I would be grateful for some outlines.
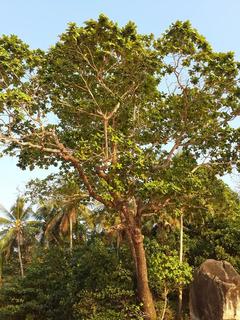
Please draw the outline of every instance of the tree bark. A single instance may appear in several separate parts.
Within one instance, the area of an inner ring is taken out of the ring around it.
[[[21,276],[23,279],[24,275],[23,265],[21,251],[20,239],[20,235],[18,232],[17,237],[18,254],[20,267]]]
[[[0,257],[0,289],[2,287],[3,281],[3,255],[1,252]]]
[[[108,148],[109,150],[108,139],[108,119],[106,118],[104,118],[104,132],[105,148],[105,159],[107,160],[109,157],[109,153]]]
[[[138,295],[140,300],[143,304],[143,308],[145,315],[145,319],[150,320],[156,320],[157,318],[156,312],[153,299],[152,294],[149,287],[148,280],[147,264],[146,259],[145,250],[143,244],[143,236],[140,228],[136,228],[133,232],[133,242],[135,251],[136,259],[136,271],[137,279]]]
[[[144,318],[147,320],[156,320],[157,318],[156,312],[153,299],[152,294],[149,287],[148,278],[147,264],[145,251],[144,247],[143,242],[144,237],[141,230],[141,211],[136,202],[135,198],[129,199],[129,201],[124,203],[122,207],[121,217],[122,223],[124,223],[126,227],[127,234],[130,248],[135,267],[137,283],[138,296],[143,305],[143,309],[145,316]]]
[[[162,313],[161,320],[164,320],[165,319],[165,315],[167,307],[168,299],[168,291],[166,287],[166,284],[164,287],[164,304]]]
[[[70,252],[72,252],[73,246],[73,221],[72,214],[70,214],[69,219],[69,232],[70,236],[69,234],[70,240],[69,238],[70,242]]]
[[[183,214],[181,214],[180,219],[180,242],[179,255],[179,259],[181,265],[183,261]],[[180,283],[178,295],[178,320],[181,320],[182,318],[182,309],[183,297],[183,293],[182,284]]]
[[[128,229],[126,232],[127,234],[128,242],[131,252],[132,257],[134,264],[135,269],[136,277],[138,277],[138,265],[136,253],[134,243],[132,239],[131,233],[130,233]]]

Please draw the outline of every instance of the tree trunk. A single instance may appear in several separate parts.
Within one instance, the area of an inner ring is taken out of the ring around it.
[[[3,281],[3,255],[1,252],[0,257],[0,287],[2,287]]]
[[[108,139],[108,119],[104,118],[104,131],[105,147],[105,159],[108,159],[109,157],[109,153],[108,148],[109,150]]]
[[[148,277],[146,257],[144,248],[143,243],[143,236],[140,228],[135,228],[135,230],[133,230],[133,243],[135,251],[135,255],[136,261],[135,265],[136,269],[137,280],[138,294],[139,298],[143,304],[143,308],[145,315],[145,319],[150,320],[155,320],[157,319],[156,312],[152,295],[149,286],[148,281]]]
[[[122,223],[125,224],[129,244],[131,251],[132,256],[134,263],[136,273],[138,296],[143,305],[143,309],[145,316],[145,320],[156,320],[157,318],[156,312],[153,299],[152,294],[149,287],[148,280],[148,275],[146,257],[143,242],[144,237],[141,230],[141,211],[136,202],[136,198],[132,198],[126,203],[122,206],[121,219]]]
[[[18,254],[20,266],[21,277],[23,278],[24,276],[23,264],[22,259],[21,250],[20,239],[20,235],[18,232],[17,238]]]
[[[70,214],[69,221],[69,234],[70,240],[69,238],[70,242],[70,252],[72,252],[73,246],[73,223],[72,214]]]
[[[165,319],[165,315],[167,307],[168,299],[168,291],[166,287],[166,284],[164,287],[164,304],[162,313],[161,320],[164,320]]]
[[[134,264],[135,269],[136,277],[138,277],[138,264],[136,254],[134,243],[134,240],[133,242],[131,234],[128,229],[127,231],[126,229],[127,239],[128,237],[128,242],[131,252],[132,257]]]
[[[181,214],[180,219],[180,242],[179,255],[179,259],[181,265],[183,261],[183,214]],[[183,288],[182,290],[182,285],[181,283],[179,287],[178,300],[178,320],[181,320],[182,316],[182,296]]]

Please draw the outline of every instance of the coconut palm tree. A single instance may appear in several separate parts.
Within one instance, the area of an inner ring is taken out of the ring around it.
[[[41,202],[40,205],[36,211],[35,216],[37,220],[41,223],[41,232],[40,243],[43,244],[43,243],[48,247],[50,243],[55,243],[59,244],[60,239],[59,238],[59,232],[58,228],[59,222],[62,214],[60,208],[57,208],[55,201],[51,200]]]
[[[28,192],[33,202],[40,205],[36,213],[39,219],[42,223],[42,242],[44,239],[47,244],[51,243],[60,243],[62,238],[66,236],[69,238],[69,245],[71,251],[72,249],[74,236],[82,236],[83,232],[86,237],[86,231],[94,231],[100,224],[104,230],[103,222],[105,215],[98,214],[99,210],[102,206],[95,202],[90,202],[87,194],[83,192],[75,176],[71,174],[61,176],[59,175],[51,175],[43,180],[34,180],[29,183],[29,188]],[[82,231],[86,228],[85,232]]]
[[[51,242],[60,243],[60,237],[69,236],[69,242],[70,252],[73,248],[73,234],[74,228],[77,224],[77,217],[80,216],[84,218],[85,216],[89,215],[90,210],[84,205],[79,202],[79,200],[68,200],[66,195],[60,200],[51,200],[47,201],[40,206],[37,212],[38,219],[42,221],[43,229],[43,239],[47,240],[47,243]]]
[[[25,199],[22,197],[18,197],[15,203],[9,211],[2,206],[0,206],[0,210],[4,215],[4,217],[0,217],[0,224],[1,228],[0,237],[0,250],[1,260],[12,252],[13,252],[14,248],[17,248],[20,269],[20,273],[23,278],[24,272],[22,254],[22,246],[24,242],[26,235],[32,232],[37,230],[38,222],[30,219],[33,215],[33,212],[30,206],[26,207]],[[1,271],[2,274],[2,268]]]

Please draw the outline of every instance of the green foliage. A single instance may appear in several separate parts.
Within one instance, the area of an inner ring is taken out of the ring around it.
[[[167,246],[162,247],[155,239],[147,243],[148,262],[149,280],[151,286],[157,294],[161,294],[165,288],[168,293],[173,292],[178,289],[180,285],[184,286],[190,283],[192,276],[192,269],[187,262],[179,262],[179,254],[174,249]]]
[[[22,197],[18,197],[15,203],[9,211],[1,206],[0,211],[5,217],[0,217],[0,225],[2,229],[0,235],[0,252],[2,259],[8,258],[10,254],[13,254],[15,248],[17,248],[19,259],[21,274],[23,275],[22,257],[21,248],[27,249],[29,245],[34,243],[34,238],[39,231],[40,222],[33,220],[33,212],[31,207],[26,205],[26,200]],[[1,271],[1,277],[2,275],[2,269]]]
[[[2,139],[8,146],[6,152],[19,152],[19,166],[26,167],[57,165],[60,160],[67,171],[78,162],[104,203],[109,203],[116,195],[126,196],[130,190],[148,202],[159,192],[163,197],[174,191],[180,191],[178,185],[167,180],[169,164],[178,150],[186,151],[193,156],[196,162],[205,155],[220,174],[231,169],[231,165],[237,160],[237,151],[234,146],[237,141],[237,131],[230,126],[230,121],[238,114],[239,106],[239,65],[234,59],[233,53],[215,53],[205,39],[187,22],[176,21],[159,39],[154,39],[153,35],[142,35],[138,33],[135,25],[131,22],[122,27],[110,20],[102,14],[97,20],[90,20],[80,27],[75,24],[70,24],[66,32],[62,34],[59,41],[43,56],[39,53],[29,51],[26,45],[14,38],[10,41],[22,48],[19,53],[14,51],[12,54],[19,55],[18,69],[25,75],[33,67],[24,61],[35,60],[36,72],[29,80],[31,90],[27,90],[25,83],[19,79],[18,105],[22,106],[19,118],[15,108],[16,118],[9,138],[8,126],[1,125],[3,134]],[[14,104],[15,98],[11,98],[9,104],[4,104],[3,116]],[[88,194],[86,183],[80,174],[81,186]],[[76,159],[73,164],[66,155],[66,151]],[[166,81],[174,84],[166,89]],[[104,179],[101,170],[109,177]],[[65,146],[65,153],[58,147]],[[11,54],[11,46],[6,53]],[[12,139],[17,132],[18,138]],[[9,41],[3,37],[2,42]],[[169,145],[174,147],[168,151]]]
[[[74,274],[76,275],[74,282],[79,284],[81,289],[77,294],[77,301],[74,306],[74,314],[81,319],[89,319],[101,317],[106,313],[120,315],[124,319],[136,319],[138,312],[134,311],[135,298],[134,287],[132,279],[132,272],[125,266],[121,262],[115,252],[108,248],[100,241],[96,239],[87,249],[78,255],[78,262],[75,266],[75,270]]]
[[[240,272],[239,247],[240,243],[239,242],[239,227],[240,223],[239,216],[235,216],[230,212],[225,217],[219,216],[209,217],[205,220],[204,224],[200,225],[196,224],[188,225],[186,245],[189,247],[188,258],[191,264],[195,266],[199,266],[203,261],[209,258],[220,260],[225,260],[229,262]]]
[[[56,249],[46,253],[47,254],[37,256],[27,270],[25,278],[14,280],[14,279],[1,290],[1,316],[5,319],[24,319],[26,317],[31,315],[33,319],[66,319],[70,310],[69,306],[72,295],[67,289],[67,280],[69,280],[68,257],[60,250]]]
[[[134,288],[131,271],[125,267],[119,258],[117,258],[115,250],[104,245],[101,241],[96,239],[93,242],[77,248],[71,255],[68,251],[56,247],[52,249],[43,251],[38,248],[38,252],[33,261],[27,268],[25,277],[22,279],[13,279],[4,285],[0,292],[0,315],[2,319],[20,320],[30,316],[34,319],[44,320],[67,319],[101,319],[105,316],[112,317],[108,319],[115,319],[119,316],[123,319],[142,319],[140,309],[136,304]]]

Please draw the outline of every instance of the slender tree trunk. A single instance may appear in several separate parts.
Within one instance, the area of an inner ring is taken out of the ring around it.
[[[115,140],[112,144],[112,163],[115,164],[117,163],[117,143]],[[113,116],[112,125],[114,131],[115,129],[115,119]]]
[[[183,261],[183,214],[181,214],[180,219],[180,242],[179,257],[180,263],[184,262]]]
[[[69,221],[69,232],[70,236],[69,234],[70,240],[69,238],[70,242],[70,252],[72,252],[73,246],[73,223],[72,214],[70,214]]]
[[[2,287],[3,281],[3,254],[0,254],[0,287]]]
[[[165,319],[165,315],[168,301],[168,291],[166,287],[166,284],[164,287],[164,304],[162,313],[161,320],[164,320]]]
[[[181,214],[180,219],[180,242],[179,255],[179,259],[181,265],[183,261],[183,214]],[[182,317],[182,302],[183,298],[182,296],[183,292],[182,285],[181,283],[179,287],[178,300],[178,319],[180,320]]]
[[[157,318],[156,312],[153,299],[152,294],[149,287],[148,281],[148,277],[146,257],[144,248],[143,243],[143,236],[140,228],[136,228],[133,232],[133,243],[135,251],[136,265],[137,282],[139,299],[140,299],[143,304],[143,309],[146,315],[145,318],[148,320],[156,320]]]
[[[17,239],[18,253],[20,268],[21,276],[23,279],[24,275],[23,265],[21,251],[20,239],[20,235],[18,231]]]
[[[105,158],[108,159],[109,157],[109,150],[108,152],[109,147],[108,142],[108,119],[106,118],[104,118],[104,132],[105,148]]]

